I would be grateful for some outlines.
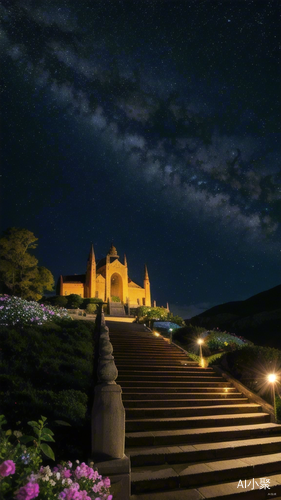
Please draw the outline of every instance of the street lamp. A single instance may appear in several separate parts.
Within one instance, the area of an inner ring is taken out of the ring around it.
[[[275,422],[276,420],[276,403],[275,398],[276,400],[275,393],[275,383],[277,382],[277,378],[276,374],[272,373],[273,374],[269,374],[267,378],[268,378],[268,380],[272,385],[272,396],[273,400],[274,414]]]
[[[204,340],[200,338],[197,341],[198,345],[199,343],[200,355],[200,362],[202,367],[204,367],[204,365],[202,353],[202,345],[204,342]]]

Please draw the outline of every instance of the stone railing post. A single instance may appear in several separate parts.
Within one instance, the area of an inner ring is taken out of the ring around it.
[[[122,391],[121,387],[115,381],[118,375],[118,373],[112,353],[113,349],[109,336],[109,330],[105,323],[104,315],[101,304],[100,309],[97,314],[96,320],[95,337],[94,374],[94,399],[91,416],[91,457],[94,461],[99,471],[103,475],[108,475],[113,483],[118,484],[117,495],[114,490],[114,500],[129,500],[130,492],[130,463],[124,452],[125,450],[125,411],[121,397]]]

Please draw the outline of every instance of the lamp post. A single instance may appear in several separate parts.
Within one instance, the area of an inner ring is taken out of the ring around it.
[[[200,356],[200,362],[202,367],[204,367],[202,352],[202,345],[204,341],[203,339],[199,338],[197,342],[199,344]]]
[[[277,378],[276,374],[273,373],[268,375],[268,380],[272,385],[272,395],[273,399],[274,415],[274,416],[276,422],[276,412],[275,389],[275,383],[277,382]]]

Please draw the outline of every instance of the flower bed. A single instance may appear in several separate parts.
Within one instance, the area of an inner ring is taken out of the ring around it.
[[[59,464],[52,468],[48,465],[42,465],[44,456],[55,460],[52,448],[45,442],[54,442],[53,433],[46,425],[46,418],[41,416],[39,422],[31,421],[29,423],[33,430],[33,436],[24,435],[19,431],[3,430],[2,426],[7,423],[3,415],[0,415],[0,497],[9,500],[31,500],[35,498],[39,500],[112,500],[110,492],[110,481],[109,477],[103,478],[93,467],[93,462],[89,466],[84,462],[80,463],[77,459],[73,465],[70,461]],[[27,443],[32,441],[32,445],[28,447]]]
[[[11,325],[30,325],[34,324],[41,325],[46,322],[63,319],[71,319],[66,309],[43,305],[33,301],[28,301],[15,296],[3,295],[0,298],[0,325],[8,326]]]

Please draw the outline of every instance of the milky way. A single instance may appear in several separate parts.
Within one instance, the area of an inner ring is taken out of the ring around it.
[[[241,240],[253,250],[271,256],[280,251],[281,172],[280,167],[280,93],[278,89],[280,77],[280,38],[278,34],[279,2],[211,2],[207,1],[173,2],[95,2],[25,1],[2,2],[1,53],[5,63],[11,65],[19,83],[23,81],[30,86],[30,96],[41,100],[48,110],[54,108],[72,119],[88,137],[99,141],[117,160],[106,168],[108,172],[121,166],[120,176],[129,191],[141,183],[143,195],[157,198],[157,208],[174,212],[175,216],[192,220],[194,224],[205,224],[207,232],[211,226],[218,238],[231,236],[234,247]],[[93,165],[92,172],[87,163],[87,181],[92,182],[97,174]],[[69,182],[77,183],[76,174],[69,172]],[[78,170],[83,173],[83,160]]]

